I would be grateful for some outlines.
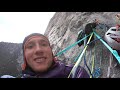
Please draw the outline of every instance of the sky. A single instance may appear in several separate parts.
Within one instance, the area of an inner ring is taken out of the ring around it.
[[[39,33],[44,34],[45,31],[48,25],[50,20],[53,16],[56,13],[54,12],[0,12],[0,42],[7,42],[18,43],[22,43],[25,37],[30,34],[33,33]]]

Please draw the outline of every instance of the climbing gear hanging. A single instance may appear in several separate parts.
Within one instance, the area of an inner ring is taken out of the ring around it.
[[[81,59],[85,52],[88,46],[88,45],[86,45],[81,54],[79,58],[72,69],[68,77],[69,79],[71,75],[72,79],[73,77],[74,79],[75,75],[77,68],[79,65],[81,61]],[[91,35],[87,43],[88,44],[89,44],[90,41],[93,35],[93,33],[89,34]]]

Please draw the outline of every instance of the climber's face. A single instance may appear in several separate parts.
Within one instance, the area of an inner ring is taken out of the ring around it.
[[[51,68],[51,66],[53,62],[53,55],[52,50],[50,46],[50,44],[47,38],[43,36],[34,36],[32,37],[28,40],[27,41],[24,46],[25,54],[24,52],[25,56],[26,62],[33,70],[33,71],[38,72],[43,72],[47,71],[50,66]]]

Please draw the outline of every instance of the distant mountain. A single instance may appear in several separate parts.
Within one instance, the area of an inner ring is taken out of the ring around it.
[[[19,74],[21,70],[21,66],[20,68],[22,61],[23,63],[22,48],[22,44],[20,43],[12,43],[4,42],[0,42],[0,77],[2,75],[6,75],[7,74],[15,76],[19,75]]]

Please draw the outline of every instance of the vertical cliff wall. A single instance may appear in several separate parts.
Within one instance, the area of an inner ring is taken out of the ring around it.
[[[97,27],[96,31],[104,40],[104,35],[105,33],[110,27],[115,26],[115,14],[120,13],[118,12],[56,12],[54,16],[51,19],[47,28],[45,32],[45,35],[47,35],[50,41],[52,46],[53,46],[53,50],[54,54],[56,54],[70,45],[71,45],[76,42],[77,37],[80,30],[84,30],[85,25],[91,22],[96,18],[99,19],[101,24],[98,26]],[[93,57],[95,61],[94,72],[96,76],[96,77],[105,78],[116,78],[120,77],[120,72],[119,68],[120,68],[118,63],[116,59],[112,56],[110,52],[100,41],[101,40],[96,40],[94,43],[96,44],[92,47],[88,46],[87,50],[86,51],[85,57],[86,58],[82,58],[81,66],[85,67],[86,71],[87,70],[89,69],[84,65],[84,59],[86,59],[88,65],[91,70],[92,68],[92,63],[93,59],[92,59]],[[84,46],[82,45],[80,48],[77,44],[76,46],[70,49],[58,57],[61,60],[67,64],[73,64],[75,59],[78,55],[79,53],[83,51]],[[96,73],[99,72],[99,75]],[[95,35],[94,38],[96,39]]]

